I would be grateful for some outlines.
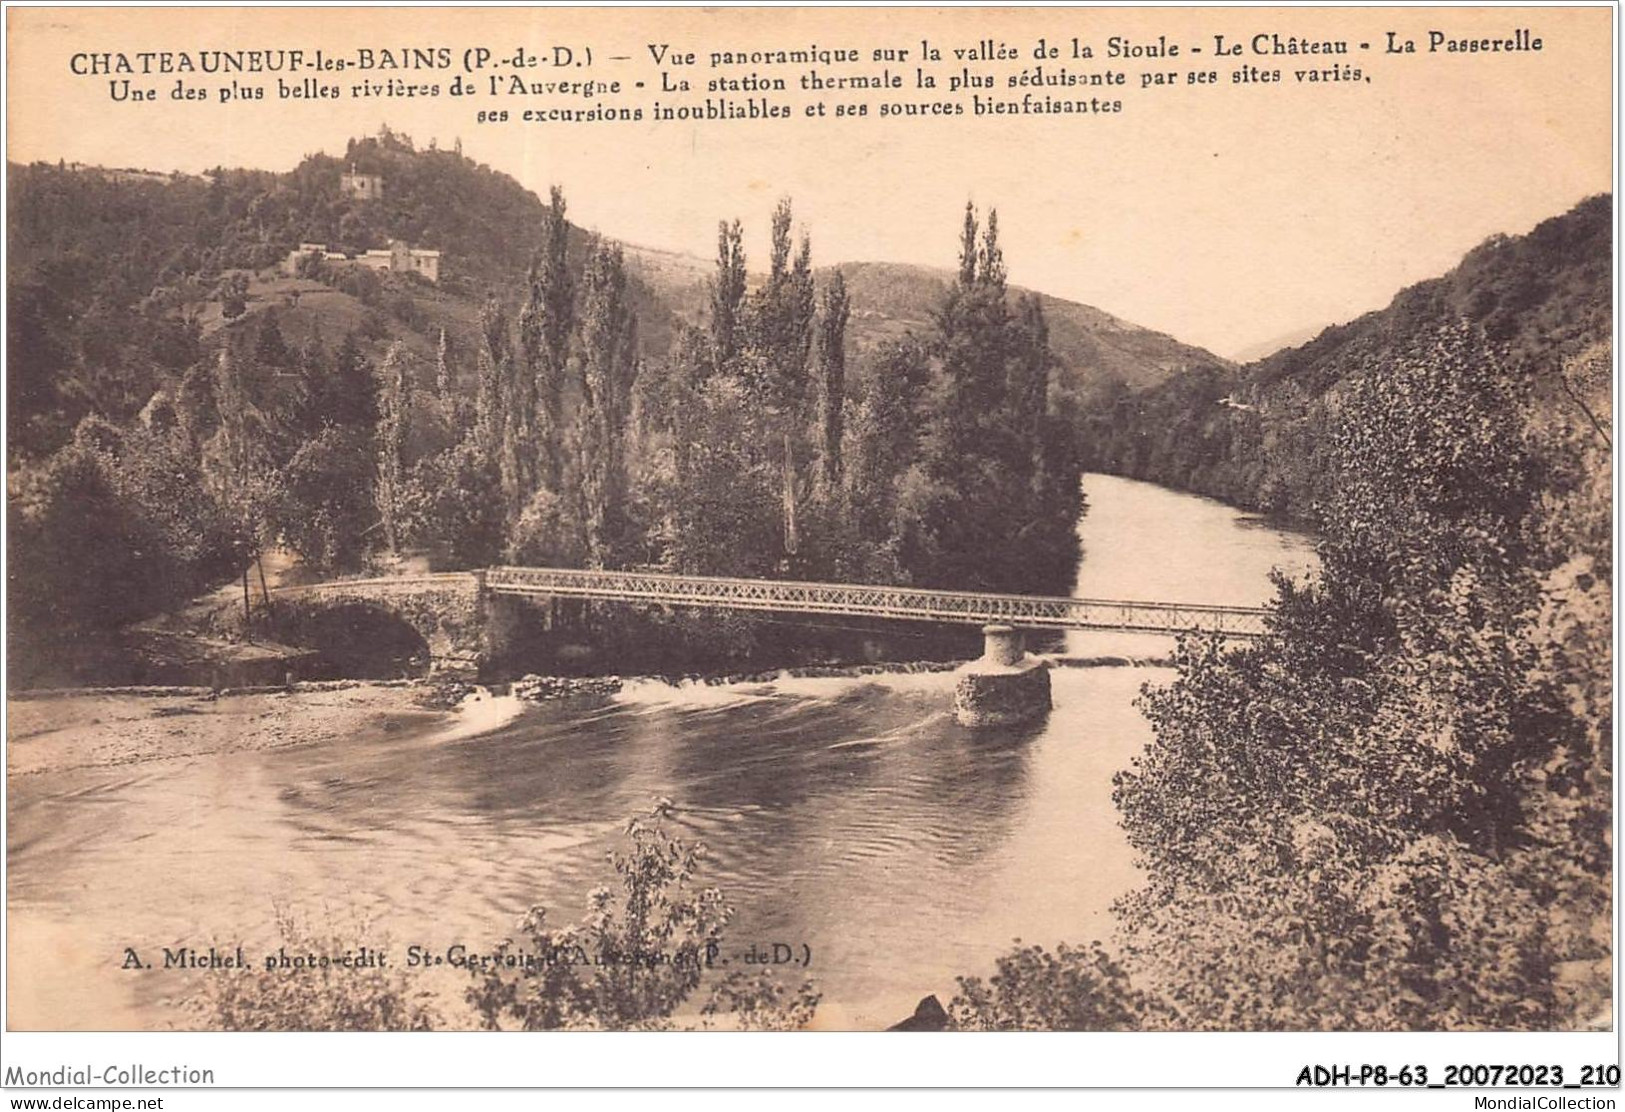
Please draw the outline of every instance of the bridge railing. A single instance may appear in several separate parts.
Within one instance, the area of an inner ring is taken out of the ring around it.
[[[493,592],[520,595],[635,601],[718,608],[819,613],[967,624],[1008,623],[1025,627],[1108,630],[1168,634],[1197,630],[1242,639],[1264,635],[1266,611],[1261,608],[1016,595],[868,585],[674,575],[667,573],[495,566],[485,573],[485,586]]]
[[[274,593],[287,595],[298,594],[412,594],[434,589],[474,589],[478,583],[478,574],[473,572],[451,572],[401,576],[330,580],[309,584],[279,586],[273,589]]]

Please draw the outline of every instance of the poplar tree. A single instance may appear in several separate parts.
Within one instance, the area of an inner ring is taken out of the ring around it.
[[[515,443],[520,497],[526,499],[539,488],[558,491],[562,461],[562,409],[571,335],[574,327],[574,292],[568,266],[568,227],[563,191],[555,185],[550,192],[550,204],[544,215],[542,243],[529,271],[527,299],[520,316],[519,369],[513,380],[507,423],[511,440]]]
[[[509,321],[498,302],[492,299],[483,307],[480,318],[480,344],[477,359],[478,381],[476,399],[475,438],[482,454],[495,468],[498,475],[505,522],[510,525],[519,516],[525,494],[522,484],[519,423],[509,416],[517,391],[515,384],[516,368],[511,345]]]
[[[961,233],[958,278],[937,314],[937,336],[932,347],[938,370],[925,410],[919,481],[911,484],[906,516],[921,541],[911,549],[915,579],[935,585],[1020,592],[1055,593],[1069,589],[1076,547],[1073,532],[1079,510],[1077,453],[1067,450],[1066,433],[1046,412],[1050,356],[1047,325],[1035,300],[1011,313],[996,211],[979,229],[975,209],[968,205]]]
[[[978,232],[978,224],[973,203],[967,201],[961,235],[958,279],[960,287],[969,288],[975,284],[977,276],[977,253],[976,240]]]
[[[819,387],[821,416],[823,478],[828,488],[833,489],[840,485],[843,467],[843,438],[845,430],[845,384],[846,376],[845,331],[851,311],[843,276],[836,269],[824,293],[819,322]]]
[[[392,553],[398,551],[398,508],[402,485],[409,399],[405,349],[398,341],[389,350],[380,366],[379,417],[376,434],[378,479],[376,487],[376,499],[388,548]]]
[[[746,286],[746,267],[741,223],[736,219],[732,223],[719,221],[717,275],[712,288],[710,326],[715,365],[719,366],[732,360],[738,351]]]
[[[238,491],[247,484],[254,472],[270,466],[269,454],[265,448],[266,424],[264,416],[252,400],[240,362],[233,358],[229,348],[222,348],[216,361],[213,387],[219,424],[215,438],[221,467],[217,474],[218,485],[226,492]]]
[[[809,439],[808,401],[809,367],[815,320],[815,297],[810,258],[810,242],[804,235],[792,263],[792,206],[786,197],[778,202],[772,219],[769,274],[750,304],[749,349],[741,355],[741,370],[747,386],[771,415],[780,467],[783,548],[786,558],[798,555],[800,549],[798,504],[803,490],[797,463],[798,447]]]
[[[442,327],[439,332],[436,356],[436,369],[435,384],[438,399],[449,414],[454,406],[451,377],[448,355],[448,343],[446,330]]]
[[[624,502],[626,478],[624,441],[630,398],[636,371],[636,319],[629,306],[621,247],[595,242],[582,281],[580,327],[582,398],[577,420],[584,548],[590,568],[612,567],[623,541]]]

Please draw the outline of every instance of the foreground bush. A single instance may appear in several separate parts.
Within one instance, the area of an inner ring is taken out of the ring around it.
[[[986,984],[979,978],[959,978],[960,989],[947,1010],[953,1027],[960,1030],[1048,1030],[1093,1031],[1136,1030],[1148,1026],[1154,1005],[1130,985],[1126,972],[1098,942],[1075,948],[1062,943],[1053,955],[1040,946],[1019,947],[997,961],[997,971]]]
[[[791,990],[767,974],[723,973],[723,931],[734,913],[717,888],[697,889],[693,883],[704,849],[668,834],[661,821],[668,805],[662,804],[647,816],[632,819],[626,827],[627,850],[609,855],[621,889],[600,886],[590,894],[588,914],[575,926],[549,927],[545,907],[531,907],[519,924],[523,945],[508,939],[498,950],[524,961],[518,968],[505,968],[499,963],[479,973],[466,995],[485,1029],[663,1029],[719,1026],[760,1030],[796,1030],[810,1023],[820,997],[808,981]]]
[[[205,978],[202,994],[187,1007],[205,1029],[245,1031],[427,1031],[444,1025],[424,989],[414,989],[401,969],[352,969],[334,965],[286,974],[268,974],[254,967],[227,971]],[[275,917],[283,948],[291,954],[341,954],[354,946],[331,931],[319,935],[279,908]]]

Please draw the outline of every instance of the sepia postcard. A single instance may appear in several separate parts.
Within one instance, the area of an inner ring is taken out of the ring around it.
[[[7,10],[5,1028],[12,1039],[95,1032],[864,1032],[911,1063],[980,1055],[988,1044],[948,1032],[1213,1033],[1205,1065],[1171,1064],[1143,1050],[1045,1061],[1038,1084],[1616,1088],[1613,561],[1614,7],[227,8],[9,6]],[[18,1040],[0,1067],[18,1089],[385,1083],[376,1059],[275,1064],[218,1039],[167,1055],[69,1056]],[[1393,1050],[1282,1051],[1257,1032],[1415,1033]],[[1573,1033],[1556,1051],[1445,1050],[1425,1032]],[[543,1084],[509,1048],[482,1084]],[[386,1077],[423,1085],[435,1042]]]

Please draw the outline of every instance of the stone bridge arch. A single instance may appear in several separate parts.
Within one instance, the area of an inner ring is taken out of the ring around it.
[[[279,589],[273,595],[267,618],[268,631],[280,641],[304,647],[320,647],[335,622],[351,615],[356,625],[383,620],[394,621],[410,629],[420,639],[429,672],[476,675],[490,656],[484,588],[478,573],[451,573],[403,578],[348,580]],[[387,635],[387,625],[380,625],[380,636]]]

